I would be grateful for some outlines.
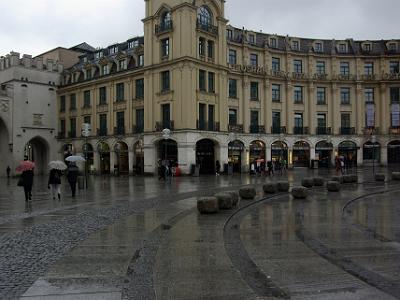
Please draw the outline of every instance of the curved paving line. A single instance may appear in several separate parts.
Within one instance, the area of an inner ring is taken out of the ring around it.
[[[156,299],[156,296],[154,288],[153,276],[156,257],[162,239],[166,231],[170,229],[181,220],[196,210],[193,208],[179,213],[162,224],[150,233],[148,237],[144,242],[142,247],[137,251],[129,264],[122,291],[122,300],[137,299],[144,299],[149,300]]]
[[[250,257],[243,244],[240,237],[240,225],[243,218],[247,215],[246,210],[255,205],[268,200],[273,200],[287,195],[290,193],[281,193],[269,197],[265,197],[259,200],[250,203],[240,208],[229,217],[225,223],[224,228],[224,243],[227,254],[235,268],[240,272],[243,279],[253,290],[259,297],[274,297],[282,299],[290,299],[290,294],[279,287],[269,278],[262,271],[254,262]]]

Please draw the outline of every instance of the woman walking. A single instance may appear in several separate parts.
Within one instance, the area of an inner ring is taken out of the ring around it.
[[[48,187],[51,191],[53,198],[53,200],[55,200],[55,196],[57,193],[58,200],[61,200],[61,178],[62,174],[60,170],[55,169],[51,169],[50,172],[48,182]]]
[[[74,198],[76,193],[76,187],[78,176],[79,168],[73,163],[72,162],[68,168],[67,178],[71,189],[73,199]]]
[[[21,178],[22,182],[22,186],[24,187],[25,199],[26,203],[27,202],[32,200],[32,195],[33,179],[34,175],[33,170],[26,170],[22,172]]]

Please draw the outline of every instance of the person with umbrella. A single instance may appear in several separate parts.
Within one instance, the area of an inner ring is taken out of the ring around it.
[[[18,182],[18,186],[22,186],[24,189],[25,197],[25,201],[27,202],[32,200],[32,195],[33,179],[34,175],[33,170],[35,166],[35,163],[27,160],[21,162],[19,166],[16,169],[17,172],[22,172],[22,174]]]
[[[76,191],[76,187],[78,176],[79,169],[78,168],[75,163],[76,162],[70,162],[70,165],[68,166],[67,173],[67,177],[71,190],[73,199],[75,197]]]
[[[48,188],[51,189],[52,197],[53,195],[53,200],[55,200],[55,195],[57,192],[58,200],[61,200],[61,180],[62,172],[60,171],[67,169],[67,166],[61,161],[53,161],[49,163],[50,171],[48,182]]]

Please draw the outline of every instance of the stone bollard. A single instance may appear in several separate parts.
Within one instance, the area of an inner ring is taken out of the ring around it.
[[[306,187],[302,186],[300,187],[293,187],[291,193],[294,198],[299,199],[303,199],[307,198],[308,194],[308,189]]]
[[[256,191],[254,187],[244,187],[239,190],[239,194],[242,199],[245,199],[250,200],[254,199],[256,195]]]
[[[330,192],[339,192],[341,187],[340,182],[336,181],[328,181],[327,184],[327,190]]]
[[[315,177],[313,178],[314,184],[314,186],[323,186],[324,184],[324,178],[320,177]]]
[[[400,172],[393,172],[392,175],[392,180],[399,181],[400,181]]]
[[[354,174],[350,174],[352,175],[349,175],[351,179],[350,179],[352,183],[358,183],[358,175]]]
[[[341,183],[339,184],[343,183],[343,176],[333,176],[331,179],[331,181],[335,181]]]
[[[278,188],[276,183],[266,183],[268,184],[264,184],[263,189],[264,193],[267,194],[273,194],[277,192]]]
[[[278,182],[277,183],[277,188],[279,192],[288,192],[290,187],[288,181],[280,181]]]
[[[215,197],[199,197],[197,201],[197,207],[198,211],[202,214],[209,214],[218,213],[219,209],[218,203],[218,199]]]
[[[378,174],[375,174],[375,181],[382,182],[384,182],[386,178],[385,174],[380,173],[376,173]]]
[[[232,203],[233,207],[237,207],[237,206],[239,202],[239,196],[237,192],[233,191],[227,191],[229,192],[225,192],[231,195],[232,197]]]
[[[343,183],[348,184],[348,183],[352,183],[353,181],[351,180],[353,180],[351,176],[352,175],[344,175],[343,178]]]
[[[303,178],[301,182],[303,187],[309,188],[313,187],[314,183],[314,182],[313,178]]]
[[[218,206],[220,210],[227,210],[232,209],[233,205],[233,202],[232,195],[228,193],[221,192],[214,195],[218,200]]]

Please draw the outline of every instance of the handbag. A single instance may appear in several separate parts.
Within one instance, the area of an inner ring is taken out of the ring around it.
[[[17,183],[17,186],[21,187],[24,186],[24,181],[22,177],[20,177]]]

